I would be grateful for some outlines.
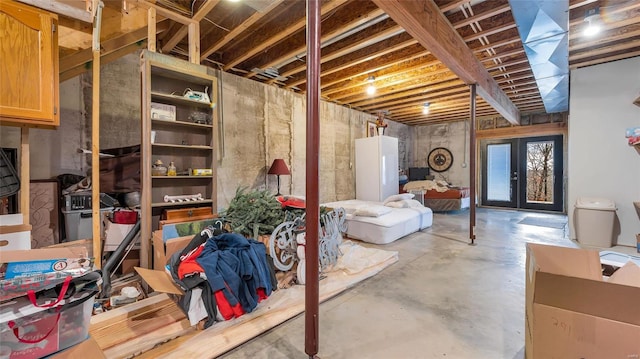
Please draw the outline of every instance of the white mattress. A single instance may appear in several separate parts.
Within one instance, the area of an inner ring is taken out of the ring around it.
[[[344,208],[347,213],[347,233],[348,237],[376,244],[386,244],[394,241],[407,235],[431,226],[433,221],[433,214],[430,208],[425,207],[413,208],[392,208],[391,212],[378,217],[369,217],[357,216],[353,214],[357,208],[370,205],[383,205],[379,202],[375,202],[356,200],[339,201],[321,204],[324,206],[335,208],[340,207]]]

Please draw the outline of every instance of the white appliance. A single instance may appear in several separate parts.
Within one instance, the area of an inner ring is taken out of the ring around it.
[[[390,195],[398,194],[399,186],[398,161],[398,142],[397,138],[385,136],[372,136],[374,137],[361,138],[355,140],[356,183],[356,199],[362,200],[382,202]]]

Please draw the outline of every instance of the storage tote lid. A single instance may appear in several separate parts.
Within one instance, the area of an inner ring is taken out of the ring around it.
[[[577,199],[575,206],[577,208],[584,209],[588,209],[608,211],[616,211],[615,203],[611,200],[602,198],[582,197]]]

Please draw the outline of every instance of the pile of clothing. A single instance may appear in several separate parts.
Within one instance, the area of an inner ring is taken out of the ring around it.
[[[178,303],[188,316],[192,325],[206,318],[204,327],[207,328],[218,321],[228,320],[253,311],[261,301],[267,298],[277,287],[273,262],[267,252],[264,244],[255,240],[246,238],[238,233],[224,233],[218,229],[209,226],[199,234],[195,235],[188,245],[180,252],[173,254],[169,260],[167,267],[175,282],[186,292]]]

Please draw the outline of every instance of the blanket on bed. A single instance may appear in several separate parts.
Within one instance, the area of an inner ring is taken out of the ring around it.
[[[404,185],[404,191],[419,190],[434,190],[440,192],[445,192],[449,189],[449,185],[446,181],[442,180],[423,180],[419,181],[411,181]]]

